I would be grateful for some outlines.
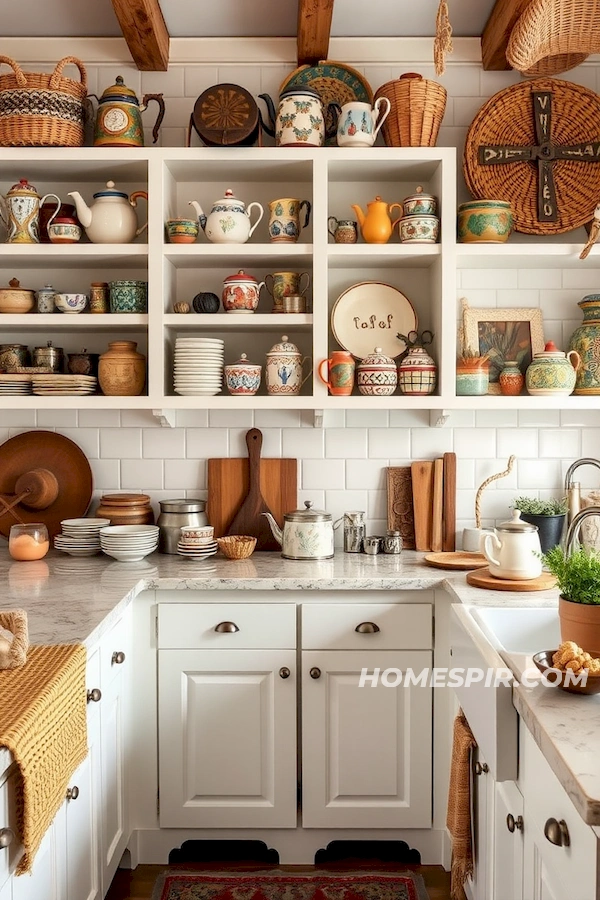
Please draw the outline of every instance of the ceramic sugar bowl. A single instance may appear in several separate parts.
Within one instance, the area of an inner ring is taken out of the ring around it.
[[[254,313],[258,307],[260,291],[265,285],[264,281],[259,283],[258,280],[241,269],[236,273],[231,275],[224,279],[222,297],[223,307],[227,313],[244,314]]]
[[[373,353],[362,359],[357,368],[357,381],[359,392],[367,396],[387,396],[393,394],[396,389],[398,381],[397,367],[393,358],[384,354],[381,348],[376,347]]]
[[[281,342],[275,344],[266,354],[267,360],[265,376],[267,391],[270,395],[299,395],[302,386],[311,375],[312,361],[310,357],[303,357],[296,345],[289,341],[287,335],[283,335]],[[304,376],[303,369],[305,363],[308,363],[308,371]]]
[[[526,386],[528,394],[536,396],[557,395],[571,395],[575,387],[577,371],[581,363],[581,358],[577,350],[569,350],[567,354],[559,350],[552,340],[545,344],[545,350],[534,355],[533,359],[526,371]]]
[[[234,363],[224,366],[224,370],[225,382],[228,390],[231,395],[255,395],[260,386],[262,366],[253,363],[249,361],[246,354],[242,353],[239,359]]]
[[[481,549],[489,563],[490,574],[499,578],[513,580],[530,580],[540,576],[542,571],[541,548],[537,526],[521,521],[520,511],[515,509],[510,520],[499,525],[493,533],[481,534]]]

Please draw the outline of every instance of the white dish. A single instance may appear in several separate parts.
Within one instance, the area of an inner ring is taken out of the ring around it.
[[[222,388],[220,388],[217,390],[195,390],[191,389],[175,388],[175,392],[183,396],[214,396],[221,392]]]
[[[62,520],[60,524],[64,528],[65,526],[73,528],[98,528],[108,526],[110,525],[110,519],[102,518],[87,518],[75,518]]]
[[[110,536],[115,535],[151,534],[158,536],[159,531],[159,527],[155,525],[118,525],[116,526],[110,526],[102,529],[101,534]]]
[[[335,302],[331,314],[331,326],[334,337],[340,346],[361,359],[372,353],[377,346],[385,354],[395,358],[404,351],[405,345],[395,336],[399,333],[407,335],[409,331],[417,330],[417,318],[415,310],[406,296],[396,288],[384,283],[372,281],[355,284],[342,293]]]
[[[123,551],[112,549],[107,549],[103,548],[103,552],[111,557],[120,561],[127,561],[131,562],[140,561],[153,552],[157,548],[153,548],[145,551],[138,550],[134,551]]]

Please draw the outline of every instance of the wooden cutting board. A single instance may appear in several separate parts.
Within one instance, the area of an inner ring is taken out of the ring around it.
[[[387,467],[387,529],[400,531],[405,549],[415,549],[415,539],[411,471],[410,465],[405,467]]]
[[[477,571],[468,572],[466,576],[467,583],[473,586],[494,590],[525,592],[538,591],[550,589],[556,586],[556,578],[552,575],[548,573],[542,573],[542,575],[534,579],[517,581],[497,578],[490,574],[489,567],[486,567]]]
[[[479,553],[470,553],[462,551],[453,551],[451,552],[444,552],[427,554],[424,558],[424,562],[433,567],[450,570],[459,570],[480,569],[487,566],[487,561],[484,555]]]
[[[446,452],[443,457],[443,551],[455,551],[456,531],[456,454],[452,452]]]
[[[422,551],[431,551],[431,547],[433,516],[433,501],[434,461],[412,462],[411,467],[412,490],[415,531],[415,541],[416,549]]]
[[[215,537],[223,536],[249,492],[250,485],[249,462],[248,458],[208,459],[208,484],[207,516],[211,525],[215,527]],[[266,504],[272,512],[280,527],[283,527],[283,514],[297,508],[298,504],[297,496],[298,480],[296,459],[260,458],[260,489]]]
[[[444,470],[444,462],[443,458],[435,459],[434,466],[433,499],[432,504],[432,523],[431,550],[437,553],[443,551],[443,492]]]

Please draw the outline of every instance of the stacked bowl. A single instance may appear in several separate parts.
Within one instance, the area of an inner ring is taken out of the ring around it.
[[[183,395],[216,395],[221,391],[222,385],[224,354],[224,343],[223,339],[211,338],[185,337],[176,337],[174,360],[174,389],[176,393]]]
[[[100,541],[103,552],[119,561],[130,562],[139,561],[156,550],[158,546],[159,527],[154,525],[119,525],[102,528],[100,532]]]
[[[181,528],[181,536],[178,542],[177,552],[185,558],[197,560],[205,559],[217,553],[217,542],[214,538],[214,528],[211,526],[185,526]]]
[[[106,518],[75,518],[61,520],[61,534],[54,536],[54,548],[73,556],[92,556],[98,554],[101,550],[100,531],[111,523]]]

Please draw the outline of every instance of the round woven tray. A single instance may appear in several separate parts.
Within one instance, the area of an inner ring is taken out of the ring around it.
[[[475,199],[495,198],[511,202],[516,230],[531,234],[557,234],[577,228],[590,220],[600,197],[600,161],[558,159],[552,165],[557,197],[558,216],[556,222],[540,222],[538,218],[538,168],[536,162],[522,161],[496,165],[482,165],[479,161],[479,148],[483,146],[506,145],[525,147],[537,145],[532,98],[533,91],[552,91],[552,110],[551,143],[555,145],[572,145],[600,140],[600,97],[593,91],[570,82],[549,78],[542,78],[512,86],[497,93],[480,108],[467,133],[463,163],[465,182]]]

